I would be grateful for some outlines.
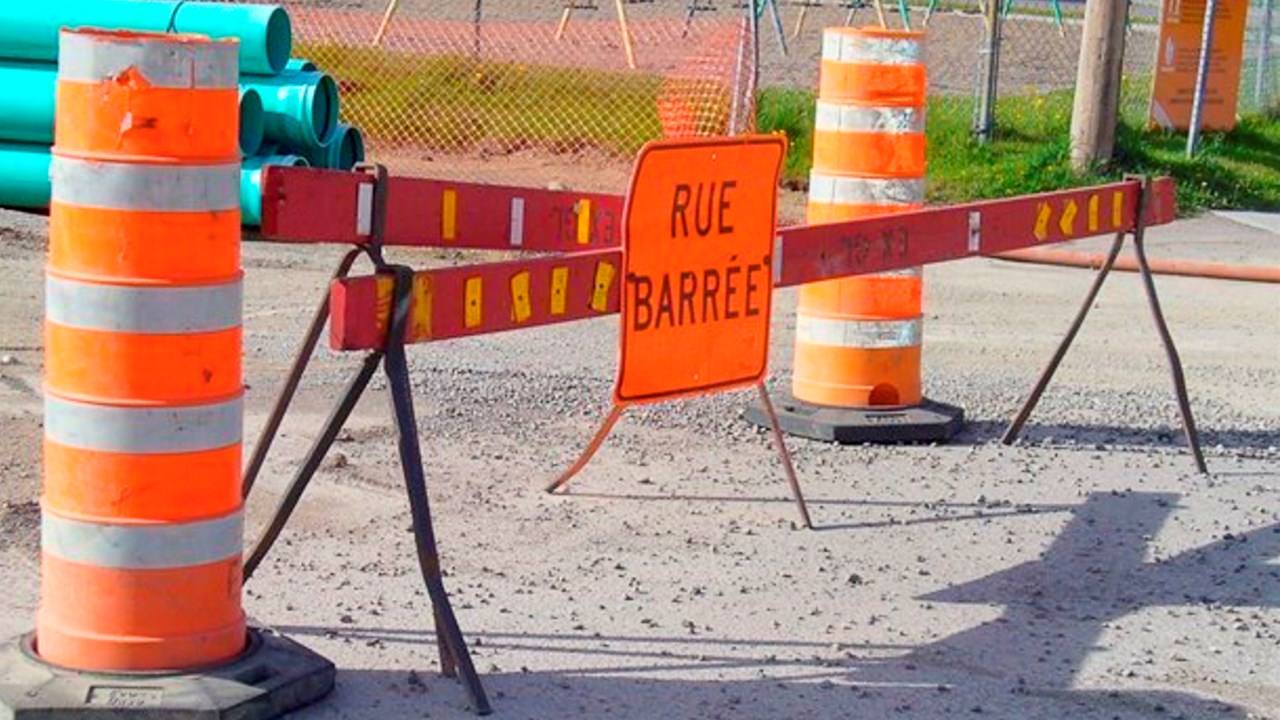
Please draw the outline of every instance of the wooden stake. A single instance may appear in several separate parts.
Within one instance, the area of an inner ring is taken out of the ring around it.
[[[801,6],[792,35],[792,39],[794,40],[799,37],[802,32],[809,6],[807,3]]]
[[[381,45],[382,41],[397,10],[400,0],[389,0],[388,4],[381,22],[373,40],[373,46],[377,47]]]
[[[877,16],[878,21],[882,29],[887,29],[888,27],[887,17],[881,0],[873,0],[873,3]]]
[[[624,5],[624,0],[615,0],[615,4],[617,12],[619,24],[628,66],[631,69],[637,69],[636,60],[627,18]]]
[[[939,0],[930,0],[925,12],[925,14],[922,26],[926,28],[928,27],[929,23],[937,9]]]
[[[561,40],[568,24],[574,8],[574,0],[566,0],[560,20],[557,29],[555,36],[556,42]]]
[[[1109,160],[1113,154],[1117,127],[1125,41],[1125,25],[1129,2],[1122,0],[1118,2],[1088,2],[1086,6],[1071,127],[1071,159],[1073,167],[1080,171],[1087,170],[1097,162]]]

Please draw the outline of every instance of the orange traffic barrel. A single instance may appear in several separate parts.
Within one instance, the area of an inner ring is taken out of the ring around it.
[[[923,33],[890,30],[839,28],[824,32],[821,91],[817,106],[808,218],[812,224],[918,209],[923,203],[923,179],[926,168],[924,126],[926,73],[922,58]],[[920,403],[921,279],[919,268],[906,271],[850,278],[807,285],[800,288],[792,392],[798,401],[838,407],[908,406]]]
[[[238,44],[186,35],[64,30],[60,47],[46,292],[44,481],[42,505],[42,594],[35,635],[35,651],[47,663],[84,672],[184,671],[228,661],[246,650],[246,625],[241,606],[242,507],[240,488],[242,417],[241,329],[242,297],[239,247]]]
[[[852,442],[937,440],[949,438],[959,427],[960,410],[924,400],[921,381],[922,280],[920,267],[804,285],[799,289],[791,396],[779,404],[781,425],[790,432],[819,439]],[[926,163],[925,121],[927,80],[923,33],[875,28],[840,28],[824,30],[807,215],[811,224],[838,222],[919,209],[924,203]]]

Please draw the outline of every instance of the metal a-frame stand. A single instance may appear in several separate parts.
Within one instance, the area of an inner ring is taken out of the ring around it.
[[[1198,471],[1203,474],[1208,472],[1188,396],[1185,377],[1179,355],[1163,314],[1145,249],[1145,220],[1149,181],[1146,176],[1125,178],[1140,181],[1142,185],[1138,195],[1135,224],[1132,232],[1135,256],[1155,326],[1164,348],[1170,368],[1173,385],[1183,423],[1183,429]],[[1043,370],[1031,393],[1001,439],[1002,443],[1009,445],[1015,442],[1075,339],[1123,247],[1128,232],[1122,231],[1116,235],[1109,252],[1068,331]]]
[[[492,711],[444,586],[428,495],[404,343],[413,285],[413,269],[387,263],[382,255],[382,242],[386,225],[386,169],[380,165],[365,169],[375,174],[371,241],[346,253],[333,278],[345,277],[361,253],[370,259],[377,273],[393,276],[392,308],[385,347],[367,354],[331,413],[278,504],[274,516],[244,563],[244,580],[251,578],[284,528],[312,478],[381,364],[386,375],[398,440],[398,450],[411,512],[419,567],[433,607],[435,630],[443,675],[461,678],[474,713],[485,716]],[[320,338],[329,314],[329,297],[327,288],[275,405],[259,439],[244,478],[243,493],[248,496]]]
[[[762,379],[756,386],[761,402],[759,413],[765,421],[770,432],[801,520],[802,528],[813,530],[813,525],[809,511],[795,471],[791,454],[785,442],[782,428],[774,404]],[[625,410],[625,406],[614,404],[601,426],[579,458],[555,480],[545,487],[545,492],[553,494],[566,485],[583,470],[600,449],[609,436]]]

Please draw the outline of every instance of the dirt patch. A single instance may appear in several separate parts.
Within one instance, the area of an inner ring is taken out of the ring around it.
[[[0,503],[0,551],[15,550],[30,552],[38,549],[39,543],[40,508],[37,501],[13,502]]]
[[[44,215],[0,209],[0,257],[6,257],[12,252],[21,251],[44,250],[46,240],[43,228],[46,221]]]

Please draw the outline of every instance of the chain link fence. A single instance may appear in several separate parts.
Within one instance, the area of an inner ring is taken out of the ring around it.
[[[1273,113],[1280,109],[1280,55],[1277,51],[1280,47],[1280,0],[1251,0],[1246,34],[1245,57],[1242,71],[1240,101],[1240,113]]]
[[[1084,2],[1059,2],[1060,13],[1055,17],[1051,2],[1031,3],[1013,2],[1012,12],[1002,19],[1000,82],[1001,103],[996,113],[1015,123],[1025,120],[1019,113],[1034,113],[1040,122],[1048,121],[1069,128],[1071,103],[1082,36]],[[1146,125],[1159,48],[1159,26],[1162,0],[1131,0],[1125,39],[1124,73],[1121,90],[1120,114],[1123,121],[1136,126]],[[1239,99],[1239,114],[1248,115],[1273,110],[1280,96],[1280,75],[1271,51],[1280,40],[1274,20],[1276,0],[1250,0]]]
[[[994,0],[998,5],[999,56],[995,115],[997,127],[1002,117],[1013,124],[1033,118],[1036,125],[1069,125],[1083,29],[1085,0]],[[911,27],[928,30],[927,59],[930,76],[931,121],[979,126],[992,34],[986,14],[986,3],[975,0],[913,0],[906,4]],[[783,29],[790,51],[784,56],[778,31],[767,24],[762,28],[761,83],[767,87],[812,87],[816,81],[820,28],[840,24],[871,24],[879,21],[873,3],[844,0],[793,0],[780,3]],[[1274,51],[1280,44],[1280,0],[1250,0],[1239,109],[1242,116],[1275,109],[1280,100],[1280,60]],[[1162,0],[1132,0],[1126,31],[1121,113],[1126,122],[1142,125],[1146,120],[1156,62]],[[889,26],[904,26],[897,1],[883,0]]]
[[[816,88],[823,27],[878,24],[879,14],[871,0],[763,0],[755,36],[746,1],[733,0],[283,0],[295,24],[295,55],[308,57],[340,81],[343,120],[364,128],[372,156],[401,173],[515,184],[552,184],[592,190],[622,191],[635,151],[646,141],[662,136],[744,132],[756,126],[756,99],[791,93],[791,102],[771,105],[807,120],[808,93]],[[1082,31],[1084,0],[989,0],[999,4],[999,67],[994,104],[994,142],[1014,140],[1023,132],[1067,137]],[[882,0],[887,25],[903,27],[902,4],[913,28],[928,30],[927,59],[930,75],[930,126],[960,137],[982,124],[992,30],[980,0]],[[1133,0],[1127,29],[1121,111],[1126,123],[1144,125],[1156,61],[1161,0]],[[1280,63],[1274,57],[1280,23],[1266,16],[1277,0],[1251,0],[1240,100],[1242,115],[1275,108],[1280,97]]]
[[[284,0],[294,24],[294,55],[309,59],[339,81],[342,120],[363,128],[371,155],[400,173],[514,184],[562,184],[584,189],[621,191],[633,156],[644,143],[656,137],[739,133],[751,129],[754,119],[754,47],[749,16],[741,3],[679,0]]]

